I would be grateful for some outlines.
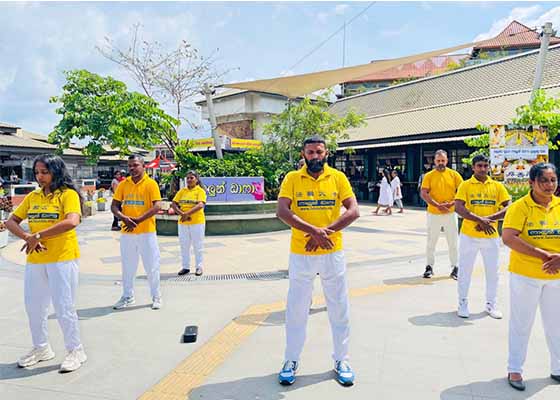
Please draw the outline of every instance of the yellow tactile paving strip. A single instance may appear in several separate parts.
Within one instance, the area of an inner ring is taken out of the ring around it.
[[[269,304],[253,305],[231,322],[203,346],[188,357],[158,383],[140,397],[139,400],[187,400],[190,392],[203,384],[207,377],[211,375],[214,370],[221,365],[234,350],[259,327],[263,325],[271,313],[285,310],[285,302],[278,302]],[[381,284],[360,288],[349,289],[349,296],[353,298],[390,292],[422,285],[429,285],[442,280],[450,280],[450,277],[438,277],[428,280],[421,278],[410,279],[398,284]],[[324,296],[313,296],[313,306],[324,304]],[[478,268],[473,275],[478,275],[483,272]]]

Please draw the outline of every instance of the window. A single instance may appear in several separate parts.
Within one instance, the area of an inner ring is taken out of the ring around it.
[[[382,153],[378,154],[377,159],[377,166],[376,164],[378,174],[382,173],[383,169],[397,170],[400,176],[404,176],[407,172],[406,159],[406,152],[395,152],[393,153]]]

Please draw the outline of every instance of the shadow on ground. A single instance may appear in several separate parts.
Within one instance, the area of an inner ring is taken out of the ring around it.
[[[325,381],[334,379],[334,374],[331,370],[322,373],[303,375],[298,375],[296,386],[282,386],[278,384],[277,378],[277,374],[272,374],[256,377],[249,377],[227,382],[203,385],[191,391],[188,397],[189,400],[197,399],[212,400],[245,400],[249,399],[270,400],[279,400],[287,398],[284,393],[293,391]]]
[[[60,363],[53,365],[46,365],[38,366],[41,364],[28,368],[22,368],[18,367],[16,362],[7,364],[5,363],[0,363],[0,380],[9,380],[25,378],[46,373],[60,369]]]
[[[415,286],[428,285],[432,285],[437,282],[442,281],[448,280],[452,279],[448,276],[443,276],[435,277],[428,279],[423,278],[417,275],[416,276],[396,278],[392,279],[387,279],[383,281],[384,284],[389,285],[406,285]]]
[[[108,306],[86,308],[77,310],[79,320],[86,320],[106,316],[113,313],[117,313],[131,311],[144,308],[151,308],[151,303],[147,304],[130,306],[124,309],[118,310],[114,310],[112,305]],[[55,312],[48,317],[49,321],[57,318]]]
[[[431,314],[415,316],[408,319],[411,324],[418,326],[452,327],[451,328],[473,325],[472,321],[484,318],[484,317],[488,316],[486,312],[482,312],[470,315],[468,319],[458,317],[456,311],[449,312],[436,312]]]
[[[507,380],[504,375],[504,378],[498,378],[488,381],[483,381],[473,382],[469,384],[452,387],[445,390],[440,395],[440,400],[455,399],[457,393],[463,393],[470,390],[472,394],[475,398],[485,398],[500,400],[523,400],[531,398],[551,385],[558,386],[550,378],[542,378],[525,380],[526,388],[524,392],[517,391],[509,386]],[[560,393],[555,397],[549,398],[560,398]]]
[[[235,318],[234,321],[239,324],[244,325],[269,326],[280,326],[285,324],[285,310],[277,311],[276,312],[268,313],[253,314],[245,315]],[[325,305],[321,307],[312,307],[309,312],[309,315],[312,316],[319,313],[328,311]],[[262,320],[265,315],[270,314],[263,320]]]

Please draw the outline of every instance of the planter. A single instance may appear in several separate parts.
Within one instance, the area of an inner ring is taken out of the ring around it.
[[[6,230],[0,231],[0,248],[6,247],[8,243],[9,233],[7,229],[4,229]]]
[[[83,208],[83,217],[89,217],[94,215],[95,214],[95,210],[93,207],[93,203],[91,202],[85,202]]]
[[[106,209],[106,202],[97,202],[97,211],[105,211]]]

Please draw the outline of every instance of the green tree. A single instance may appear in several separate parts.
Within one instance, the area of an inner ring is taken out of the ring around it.
[[[129,147],[134,146],[149,149],[158,144],[163,143],[167,145],[177,142],[177,135],[174,126],[180,122],[164,112],[156,101],[140,93],[128,91],[124,83],[109,77],[103,77],[85,70],[75,70],[65,72],[67,83],[63,86],[62,95],[51,97],[50,102],[62,104],[56,111],[62,118],[49,135],[49,142],[57,144],[59,152],[68,148],[73,140],[89,140],[88,144],[84,147],[83,152],[91,162],[95,162],[103,152],[103,146],[107,145],[119,150],[121,154],[129,153]]]
[[[263,151],[268,159],[278,165],[285,164],[287,160],[291,165],[299,156],[301,146],[305,138],[318,134],[326,139],[328,149],[332,152],[336,151],[338,141],[350,137],[346,132],[349,128],[359,127],[364,124],[365,116],[350,111],[342,118],[328,111],[330,104],[328,100],[329,93],[325,93],[312,101],[308,96],[299,102],[290,102],[287,108],[281,113],[273,117],[271,122],[263,126],[263,132],[266,137]]]
[[[549,148],[557,151],[559,143],[558,136],[560,133],[560,97],[555,98],[547,96],[545,91],[541,89],[536,92],[534,97],[528,104],[520,106],[516,108],[516,116],[511,122],[516,125],[527,126],[535,125],[547,127],[549,136]],[[464,141],[468,146],[473,148],[474,150],[463,162],[470,164],[473,157],[478,154],[489,155],[489,127],[480,124],[476,126],[478,130],[485,133],[477,138],[469,138]]]

